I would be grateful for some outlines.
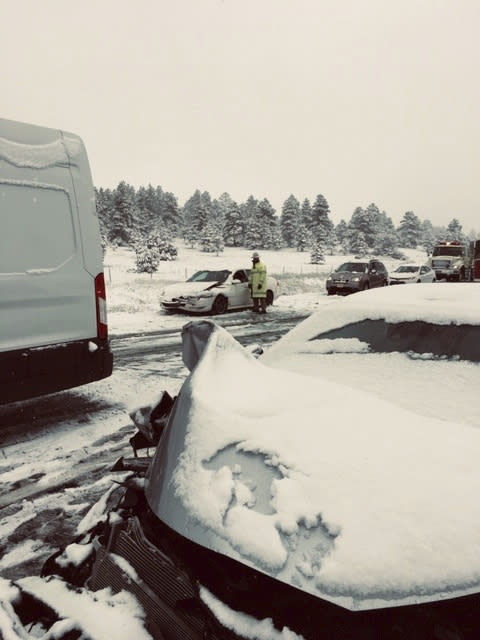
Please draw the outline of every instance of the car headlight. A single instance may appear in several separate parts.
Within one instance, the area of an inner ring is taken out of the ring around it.
[[[195,298],[200,299],[207,299],[215,296],[216,294],[215,292],[211,291],[207,291],[202,293],[197,296],[195,296]]]
[[[354,277],[352,279],[353,282],[359,282],[361,278],[358,276]]]
[[[331,282],[332,280],[331,276],[330,278],[329,276],[326,281],[327,282]]]

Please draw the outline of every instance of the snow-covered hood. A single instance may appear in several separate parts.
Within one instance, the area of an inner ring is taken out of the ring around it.
[[[185,360],[192,367],[200,359],[183,386],[169,424],[157,450],[146,481],[146,499],[158,517],[183,536],[307,592],[350,609],[367,609],[436,600],[480,591],[480,516],[479,491],[480,429],[414,413],[369,394],[322,379],[275,369],[255,359],[225,330],[205,320],[184,326],[184,343],[189,344]],[[251,405],[260,390],[262,403]],[[444,505],[456,505],[451,514]]]
[[[165,287],[163,293],[162,298],[169,299],[176,297],[193,295],[209,288],[216,283],[212,282],[186,282],[177,284],[169,285]]]

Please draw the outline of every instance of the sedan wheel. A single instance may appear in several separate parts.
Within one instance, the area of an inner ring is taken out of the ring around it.
[[[266,304],[267,306],[271,306],[273,304],[274,296],[273,292],[270,290],[268,290],[266,296]]]
[[[224,295],[220,295],[215,298],[213,303],[211,312],[215,315],[222,314],[226,312],[228,308],[228,300]]]

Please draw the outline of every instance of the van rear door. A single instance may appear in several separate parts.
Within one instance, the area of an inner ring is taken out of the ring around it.
[[[69,167],[67,148],[59,131],[23,125],[9,127],[10,139],[0,136],[0,291],[0,351],[95,337],[97,333],[95,304],[94,275],[86,270],[83,259],[81,232],[74,186]]]

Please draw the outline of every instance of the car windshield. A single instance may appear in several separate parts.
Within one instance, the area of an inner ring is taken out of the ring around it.
[[[228,276],[231,272],[228,270],[213,271],[207,270],[203,270],[197,272],[187,279],[187,282],[221,282],[225,281]]]
[[[418,271],[419,267],[415,265],[400,265],[396,270],[395,268],[395,273],[414,273]]]
[[[438,246],[433,249],[433,256],[461,256],[464,254],[464,250],[463,246],[450,246],[444,245],[446,246]]]
[[[336,270],[336,272],[359,272],[364,273],[367,267],[367,263],[361,262],[348,262],[339,266]]]

